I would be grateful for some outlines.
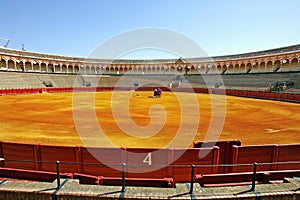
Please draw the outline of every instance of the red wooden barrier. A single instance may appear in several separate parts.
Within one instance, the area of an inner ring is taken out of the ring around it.
[[[269,99],[270,97],[270,93],[269,92],[265,92],[264,94],[264,98]]]
[[[300,102],[300,95],[299,94],[295,94],[295,100],[296,102]]]
[[[194,142],[194,148],[210,148],[214,146],[218,146],[220,148],[219,157],[219,164],[231,164],[232,160],[232,147],[233,145],[240,146],[241,144],[242,143],[238,140],[230,140],[228,141],[219,141],[201,142]],[[232,168],[230,167],[224,166],[226,167],[219,167],[218,173],[227,173],[231,172]]]
[[[282,94],[280,93],[275,93],[275,99],[277,100],[281,100],[281,98]]]
[[[288,98],[288,94],[284,93],[282,94],[281,95],[281,100],[285,101],[290,100]]]
[[[253,179],[253,172],[245,172],[241,173],[236,173],[216,174],[211,174],[203,175],[197,174],[196,177],[197,182],[203,187],[204,186],[209,186],[207,185],[213,186],[215,185],[220,186],[220,184],[225,184],[228,186],[229,182],[230,183],[240,184],[245,183],[249,184]],[[256,181],[260,182],[261,183],[268,183],[270,178],[270,174],[267,172],[257,172],[256,175]]]
[[[214,146],[216,147],[210,148],[205,148],[183,149],[174,149],[174,154],[173,158],[177,159],[172,163],[173,167],[173,178],[175,182],[186,182],[190,181],[191,175],[191,166],[192,164],[197,165],[214,165],[216,166],[195,167],[195,174],[207,174],[216,173],[218,172],[219,154],[219,147]]]
[[[165,178],[172,177],[172,169],[168,166],[171,162],[173,149],[164,149],[144,148],[126,148],[126,165],[127,163],[126,169],[127,173],[126,177],[145,178]]]
[[[120,177],[122,168],[121,164],[124,163],[124,150],[120,148],[103,148],[81,147],[81,149],[79,153],[80,155],[79,156],[82,162],[82,166],[83,172],[81,173],[87,174],[101,176]]]
[[[57,177],[56,173],[54,172],[39,171],[33,170],[29,170],[10,168],[0,168],[0,177],[3,178],[21,179],[24,180],[38,181],[53,182]],[[60,176],[63,178],[73,178],[73,174],[61,173],[60,172]]]
[[[285,178],[300,177],[300,170],[282,170],[280,171],[271,171],[267,172],[270,174],[270,180],[283,180]]]
[[[28,169],[32,170],[36,169],[36,165],[35,161],[37,160],[36,156],[37,154],[35,153],[37,149],[36,150],[35,145],[30,144],[12,143],[6,142],[2,142],[2,156],[5,160],[4,163],[4,167],[9,167],[23,169]]]
[[[291,101],[295,101],[295,94],[288,94],[288,100]]]
[[[299,161],[300,162],[300,145],[298,144],[294,144],[296,145],[284,145],[278,146],[278,157],[277,161],[280,162],[287,162],[291,161],[291,162],[295,161]],[[295,170],[300,169],[300,163],[295,163],[296,164],[289,163],[291,164],[279,164],[277,165],[276,170]]]
[[[236,166],[232,167],[232,172],[246,172],[253,171],[253,164],[254,162],[261,163],[267,163],[276,162],[277,160],[277,145],[264,145],[258,146],[260,145],[246,146],[235,146],[235,144],[232,148],[232,164],[250,164],[246,166]],[[274,169],[275,165],[272,165],[269,164],[265,165],[261,165],[257,166],[257,170],[260,171],[265,170],[265,171]]]
[[[270,93],[269,98],[270,99],[276,99],[276,93]]]
[[[258,98],[265,98],[265,96],[264,92],[258,92],[256,93]]]
[[[79,172],[80,164],[75,162],[79,162],[76,158],[76,147],[55,146],[44,145],[40,145],[40,151],[42,164],[41,162],[41,170],[46,171],[50,171],[55,172],[56,170],[56,161],[60,161],[60,171],[64,173],[65,172],[72,172],[76,173]]]

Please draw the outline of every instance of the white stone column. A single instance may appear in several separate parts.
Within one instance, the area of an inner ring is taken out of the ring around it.
[[[6,70],[8,70],[8,60],[5,60],[6,66]],[[298,63],[299,65],[299,62]]]
[[[267,65],[268,61],[265,61],[265,72],[267,72]]]
[[[14,62],[15,71],[17,71],[17,65],[16,67],[17,61],[15,59]]]
[[[48,72],[48,64],[50,63],[46,62],[45,61],[46,69],[47,74]]]
[[[41,62],[40,61],[38,62],[39,66],[39,72],[41,72]]]

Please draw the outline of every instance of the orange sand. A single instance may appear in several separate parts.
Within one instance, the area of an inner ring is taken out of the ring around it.
[[[162,98],[148,98],[153,92],[138,92],[126,91],[124,92],[73,93],[49,93],[13,96],[1,96],[0,107],[0,136],[2,141],[59,145],[117,146],[136,147],[185,147],[192,146],[192,141],[202,141],[206,138],[211,139],[226,140],[237,139],[241,141],[242,145],[265,144],[283,144],[300,143],[300,104],[226,96],[226,104],[221,104],[221,96],[215,95],[164,92]],[[207,133],[209,125],[212,119],[212,127],[217,126],[222,116],[222,107],[226,110],[225,122],[221,134],[213,132]],[[212,97],[217,99],[213,104],[217,108],[214,112],[218,118],[211,119]],[[74,123],[74,117],[80,122],[80,127],[87,131],[83,133],[77,129]],[[129,122],[134,125],[133,129],[128,126],[129,131],[124,129],[119,123],[125,124]],[[98,126],[91,122],[93,118],[88,113],[94,113]],[[193,115],[200,111],[200,119],[199,124]],[[180,124],[187,125],[185,129],[179,133]],[[103,136],[98,136],[99,126],[103,131]],[[195,106],[194,102],[188,99],[195,99],[200,106]],[[73,109],[80,111],[80,115],[75,113],[73,118]],[[190,131],[189,128],[196,125],[196,131]],[[126,110],[130,117],[126,116]]]

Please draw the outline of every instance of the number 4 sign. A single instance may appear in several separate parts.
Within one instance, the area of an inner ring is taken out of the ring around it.
[[[143,159],[143,163],[150,165],[152,164],[152,157],[151,153],[148,153],[144,160]]]

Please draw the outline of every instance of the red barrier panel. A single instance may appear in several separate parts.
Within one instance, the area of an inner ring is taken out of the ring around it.
[[[207,166],[201,166],[203,167],[197,166],[195,168],[195,174],[207,174],[216,173],[218,172],[219,156],[219,147],[215,147],[211,148],[205,148],[183,149],[174,149],[174,154],[173,158],[177,160],[173,160],[173,178],[175,182],[186,182],[190,181],[191,175],[191,165],[209,165]]]
[[[8,168],[0,168],[0,177],[5,178],[22,179],[34,181],[40,181],[53,182],[57,177],[56,173],[52,172],[41,171],[29,170],[20,169]],[[73,175],[71,174],[66,174],[62,173],[60,174],[61,178],[73,178]]]
[[[21,169],[29,169],[34,170],[32,169],[37,169],[36,161],[37,161],[36,145],[29,144],[13,143],[6,142],[2,142],[2,155],[5,160],[4,163],[4,167],[18,168]]]
[[[233,145],[240,146],[241,144],[242,143],[238,140],[230,140],[228,141],[222,141],[198,142],[194,142],[194,148],[212,148],[213,146],[217,146],[220,148],[219,157],[219,164],[231,164],[232,160],[232,147]],[[219,167],[218,173],[228,173],[232,171],[231,167]]]
[[[264,98],[269,99],[270,99],[270,97],[271,93],[267,92],[265,93],[264,94]]]
[[[254,162],[261,163],[267,163],[276,162],[277,158],[277,145],[266,145],[258,146],[260,145],[246,146],[235,146],[235,144],[232,148],[232,164],[250,164],[246,166],[236,166],[232,167],[232,172],[249,172],[253,171],[253,164]],[[261,165],[257,166],[257,171],[260,171],[265,170],[265,171],[274,169],[275,165],[272,165],[269,164],[265,165]]]
[[[288,100],[288,94],[284,93],[282,94],[281,95],[281,100],[285,100],[284,101]]]
[[[295,101],[295,94],[288,94],[288,97],[287,97],[289,101]]]
[[[248,95],[248,91],[240,91],[240,96],[244,96],[247,97]]]
[[[281,100],[281,93],[275,93],[275,99],[277,100]]]
[[[256,98],[257,96],[257,92],[255,91],[248,91],[248,97]]]
[[[126,160],[127,168],[126,166],[127,176],[125,177],[136,178],[165,178],[172,177],[171,169],[169,165],[172,159],[172,149],[163,149],[143,148],[126,148]]]
[[[29,90],[28,88],[28,93],[32,93],[30,94],[35,93],[36,93],[35,90],[36,89],[31,88]]]
[[[10,89],[6,89],[6,95],[11,95],[12,93]]]
[[[234,90],[228,89],[226,89],[226,95],[234,95],[235,94]]]
[[[60,161],[60,171],[64,173],[65,172],[70,172],[75,173],[79,172],[79,168],[80,164],[75,162],[79,162],[76,158],[76,147],[55,146],[41,145],[40,146],[40,151],[42,164],[41,162],[42,169],[40,170],[46,171],[50,171],[55,172],[56,170],[56,161]]]
[[[92,175],[101,176],[103,175],[113,177],[121,177],[121,172],[122,168],[121,164],[124,163],[124,150],[120,148],[93,148],[81,147],[81,152],[80,150],[79,158],[82,162],[82,164],[83,172],[81,173]]]
[[[270,93],[269,98],[270,99],[276,99],[276,93]]]
[[[15,94],[17,95],[21,94],[22,89],[15,89]]]
[[[283,180],[285,178],[300,177],[300,170],[282,170],[280,171],[271,171],[267,172],[270,174],[270,180]]]
[[[22,88],[21,91],[20,95],[21,94],[26,94],[26,88]]]
[[[295,94],[295,100],[296,102],[300,102],[300,95],[299,94]]]
[[[258,98],[265,98],[265,93],[263,92],[258,92],[256,93]]]
[[[278,146],[278,157],[277,161],[279,162],[300,161],[300,145],[298,144],[296,145],[284,145]],[[276,170],[295,170],[300,169],[300,163],[293,164],[291,163],[289,164],[278,164]]]
[[[237,90],[233,90],[233,95],[239,95],[239,92],[241,91]]]
[[[197,93],[201,93],[201,88],[194,88],[194,92]]]
[[[207,94],[208,93],[208,89],[206,88],[194,88],[194,92],[197,93],[202,93]]]
[[[234,173],[218,174],[196,175],[196,179],[199,184],[203,187],[207,185],[215,185],[220,186],[220,184],[224,184],[224,183],[228,185],[230,183],[235,183],[234,185],[238,184],[239,183],[244,183],[243,185],[252,181],[253,179],[253,172],[246,172],[242,173]],[[268,183],[270,178],[270,174],[267,172],[257,172],[256,175],[256,181],[263,183]]]

